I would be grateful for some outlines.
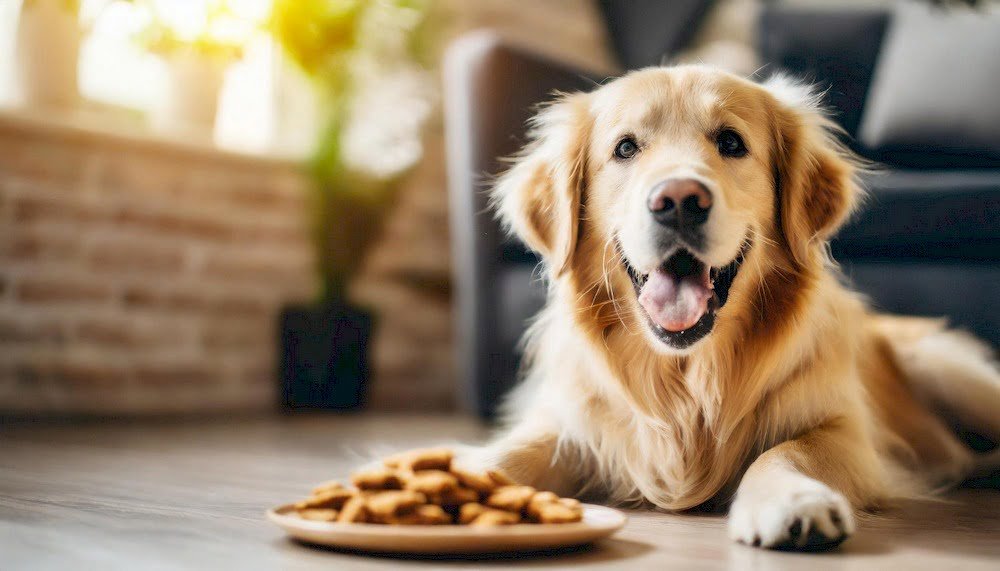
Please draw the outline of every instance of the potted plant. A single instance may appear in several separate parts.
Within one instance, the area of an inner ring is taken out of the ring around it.
[[[361,0],[276,0],[270,25],[273,34],[290,59],[313,81],[323,114],[323,125],[311,163],[312,185],[312,229],[321,287],[313,304],[287,308],[280,322],[282,405],[285,409],[350,409],[362,406],[368,382],[368,347],[373,319],[371,312],[355,306],[348,299],[347,288],[376,237],[400,176],[420,155],[392,153],[386,148],[363,149],[365,141],[378,143],[378,137],[392,137],[396,146],[405,147],[402,139],[419,137],[418,127],[427,104],[406,110],[384,100],[384,93],[422,102],[421,90],[400,89],[399,76],[422,77],[422,67],[417,63],[421,34],[425,33],[426,2],[415,0],[368,2]],[[358,155],[369,158],[379,155],[399,158],[394,161],[354,160]],[[409,121],[397,121],[393,112],[404,112]]]
[[[17,29],[15,71],[22,101],[27,105],[46,107],[74,107],[79,99],[77,72],[81,34],[79,23],[79,0],[23,0]]]

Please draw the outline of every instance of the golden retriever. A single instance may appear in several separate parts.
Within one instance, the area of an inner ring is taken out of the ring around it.
[[[548,303],[527,334],[526,381],[508,403],[510,426],[472,462],[496,465],[520,480],[564,494],[600,496],[613,503],[646,503],[671,511],[730,502],[729,528],[732,539],[761,547],[820,548],[837,545],[855,530],[855,512],[892,498],[931,492],[998,464],[998,453],[976,455],[954,434],[953,421],[994,439],[1000,438],[1000,378],[986,347],[968,336],[946,331],[938,321],[875,315],[860,297],[843,286],[827,252],[827,242],[860,200],[856,163],[836,139],[811,90],[781,77],[759,84],[702,66],[636,70],[589,93],[567,94],[542,110],[533,121],[532,141],[495,185],[494,197],[501,219],[530,247],[541,254],[549,287]]]

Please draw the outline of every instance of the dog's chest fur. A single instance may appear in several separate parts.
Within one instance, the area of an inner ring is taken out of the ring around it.
[[[660,399],[651,395],[642,407],[636,407],[634,399],[619,391],[606,391],[585,401],[575,415],[588,421],[580,423],[574,435],[578,445],[592,463],[602,485],[602,490],[612,501],[623,503],[650,503],[666,509],[685,509],[702,504],[724,491],[742,472],[747,454],[745,448],[734,442],[723,445],[718,437],[718,406],[709,394],[693,394],[686,390],[678,390]],[[689,375],[705,374],[694,369],[685,372]],[[604,381],[619,382],[605,377]]]

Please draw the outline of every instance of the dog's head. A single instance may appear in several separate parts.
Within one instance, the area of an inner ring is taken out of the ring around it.
[[[530,247],[541,253],[553,279],[570,284],[571,293],[593,307],[602,301],[613,307],[617,322],[636,324],[659,351],[685,352],[712,333],[717,320],[725,319],[727,302],[738,288],[757,289],[768,266],[781,266],[794,272],[823,263],[823,245],[853,207],[857,193],[853,167],[831,135],[831,124],[818,109],[810,90],[780,78],[762,85],[704,67],[641,69],[591,92],[565,96],[542,110],[533,122],[532,141],[498,183],[495,193],[501,216]],[[752,272],[739,270],[752,257],[757,268]]]

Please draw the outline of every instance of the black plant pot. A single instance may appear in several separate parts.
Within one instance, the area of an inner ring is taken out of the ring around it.
[[[361,309],[344,304],[288,307],[282,312],[279,331],[280,369],[280,406],[286,411],[309,410],[351,410],[360,408],[365,400],[369,374],[368,349],[373,320],[371,314]]]

